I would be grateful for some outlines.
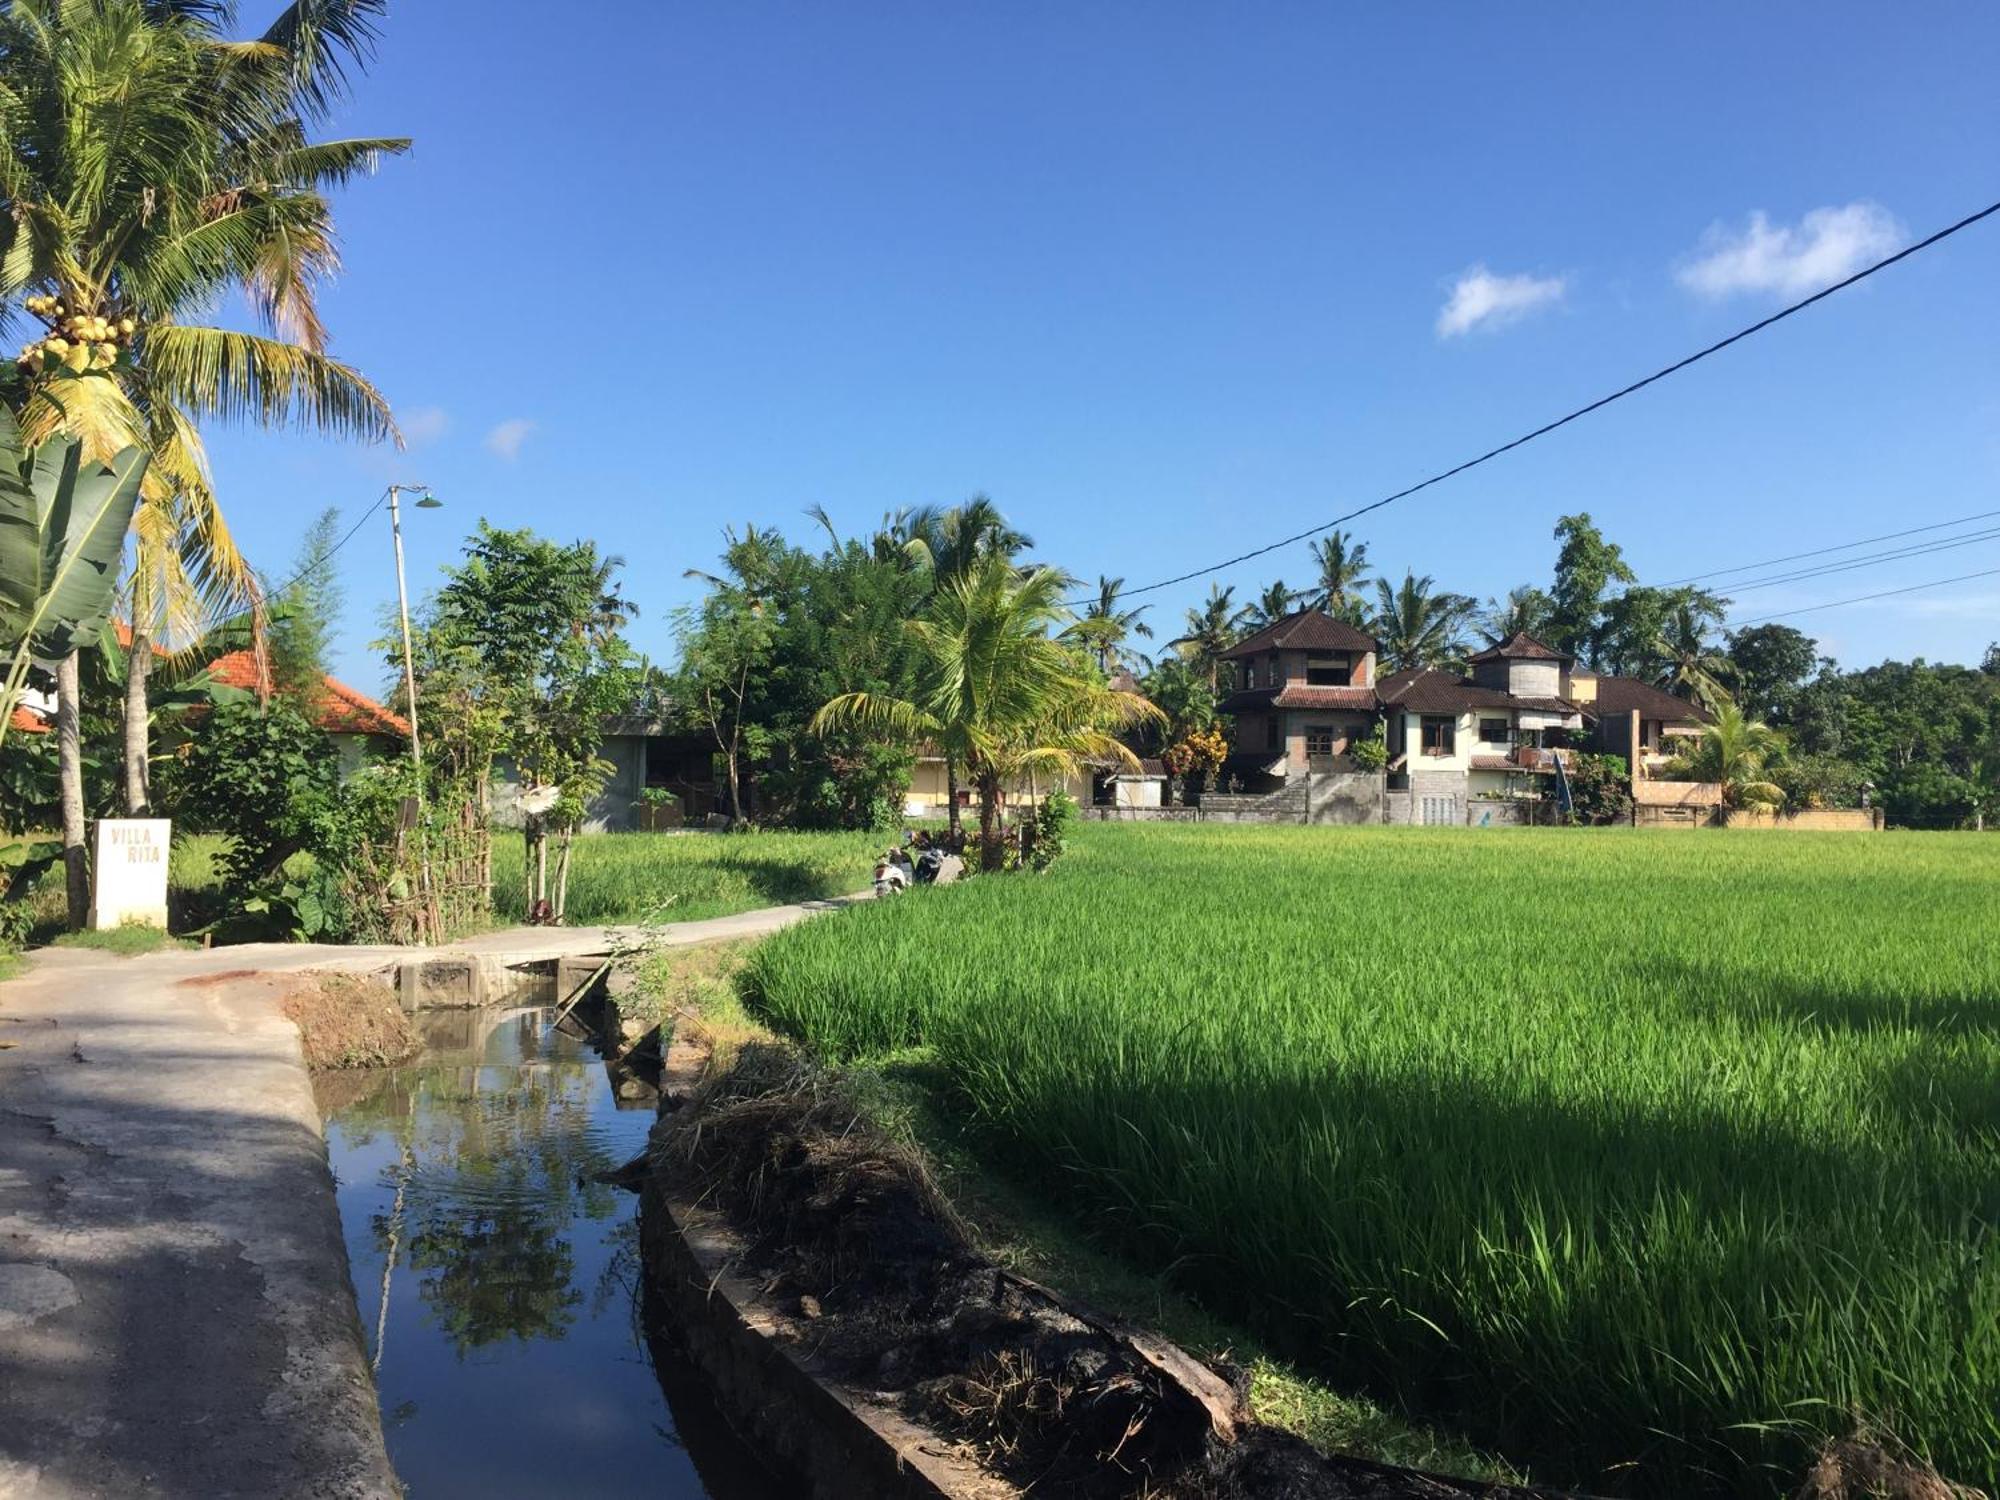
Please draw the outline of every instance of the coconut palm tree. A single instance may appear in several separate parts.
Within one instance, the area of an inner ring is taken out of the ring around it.
[[[1524,584],[1510,591],[1504,598],[1487,600],[1478,622],[1479,629],[1496,643],[1522,633],[1537,637],[1547,628],[1553,605],[1545,591],[1532,584]]]
[[[1319,574],[1315,588],[1309,592],[1313,605],[1352,623],[1356,622],[1352,617],[1366,612],[1358,598],[1358,592],[1368,568],[1368,546],[1348,533],[1337,528],[1310,545]]]
[[[923,615],[905,625],[918,654],[918,689],[910,700],[853,692],[832,699],[813,717],[814,731],[851,727],[933,745],[969,771],[979,795],[982,863],[991,871],[1004,858],[999,837],[1000,799],[1007,778],[1033,769],[1074,775],[1086,760],[1110,759],[1136,769],[1137,759],[1115,731],[1159,712],[1138,694],[1111,689],[1079,649],[1054,635],[1068,620],[1061,598],[1066,582],[1058,571],[1036,567],[1023,574],[997,550],[940,588]]]
[[[889,530],[896,547],[911,564],[927,571],[931,581],[931,598],[981,564],[986,557],[998,555],[1010,561],[1034,545],[1033,538],[1010,525],[990,498],[981,493],[954,507],[921,506],[904,508],[891,519]],[[959,763],[946,752],[947,824],[955,835],[961,830],[962,820],[959,804]]]
[[[1378,608],[1369,628],[1377,638],[1380,657],[1389,670],[1441,667],[1461,668],[1469,648],[1463,632],[1478,606],[1470,596],[1435,590],[1431,576],[1418,577],[1408,570],[1400,586],[1383,577],[1375,580]]]
[[[1234,589],[1211,584],[1209,596],[1199,609],[1189,609],[1186,613],[1184,634],[1171,643],[1189,663],[1206,676],[1211,692],[1218,687],[1221,655],[1237,642],[1250,611],[1234,603]]]
[[[1084,615],[1064,632],[1065,637],[1083,646],[1092,653],[1101,671],[1109,674],[1121,664],[1119,647],[1133,634],[1151,639],[1154,630],[1140,618],[1151,606],[1122,610],[1118,606],[1125,579],[1099,576],[1097,598],[1089,604]]]
[[[31,443],[65,430],[98,462],[134,444],[152,456],[133,530],[137,544],[127,599],[135,631],[128,668],[126,795],[133,811],[145,806],[146,681],[154,637],[190,645],[207,617],[256,603],[257,586],[229,531],[210,480],[198,424],[210,417],[307,426],[374,440],[395,432],[385,400],[356,370],[330,357],[316,289],[338,265],[328,193],[409,143],[397,138],[310,141],[309,132],[341,97],[347,69],[368,56],[385,0],[294,0],[254,42],[222,35],[234,6],[179,0],[11,0],[0,18],[0,300],[29,315],[31,340],[21,354],[23,427]],[[230,295],[241,295],[263,326],[256,334],[200,321]],[[57,370],[109,373],[56,400],[48,382]]]
[[[1674,605],[1662,629],[1655,635],[1648,649],[1655,661],[1655,682],[1671,693],[1713,709],[1729,699],[1722,679],[1734,676],[1735,666],[1720,641],[1711,631],[1709,617],[1685,597]]]
[[[1293,613],[1303,597],[1300,593],[1291,589],[1281,580],[1276,580],[1265,588],[1261,594],[1246,609],[1246,624],[1253,629],[1261,629],[1282,619]]]
[[[1782,790],[1768,779],[1768,771],[1784,759],[1788,745],[1782,733],[1761,721],[1749,719],[1735,704],[1725,701],[1715,709],[1713,721],[1706,727],[1699,747],[1668,762],[1667,773],[1670,778],[1720,784],[1726,805],[1733,807],[1752,805],[1777,806],[1785,800]]]

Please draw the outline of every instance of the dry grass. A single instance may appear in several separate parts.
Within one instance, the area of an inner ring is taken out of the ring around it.
[[[420,1050],[422,1045],[392,989],[377,980],[353,975],[325,974],[306,976],[287,990],[280,1000],[280,1010],[300,1028],[302,1049],[309,1067],[315,1071],[384,1067],[406,1060]]]

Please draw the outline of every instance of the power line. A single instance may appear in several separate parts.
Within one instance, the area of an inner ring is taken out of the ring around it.
[[[1669,588],[1717,577],[1850,550],[1854,548],[2000,516],[2000,510],[1994,510],[1948,521],[1926,525],[1827,547],[1666,581],[1656,587]]]
[[[1124,592],[1124,597],[1134,597],[1204,577],[1292,545],[1401,500],[1483,464],[1648,387],[1806,309],[2000,212],[2000,202],[1995,202],[1913,244],[1698,351],[1514,439],[1380,499],[1295,534],[1216,563]],[[1093,600],[1084,598],[1068,601],[1069,608],[1085,607]]]
[[[2000,527],[1959,537],[1942,539],[1886,552],[1725,586],[1733,593],[1821,577],[1917,556],[1950,550],[2000,538]]]
[[[1836,601],[1832,601],[1769,614],[1733,623],[1737,628],[1815,611],[1877,600],[1986,577],[2000,576],[2000,567]]]
[[[274,589],[265,589],[262,598],[269,599],[280,597],[311,574],[324,568],[343,547],[358,534],[367,521],[386,501],[387,491],[366,509],[350,530],[320,556],[302,568],[283,584]],[[242,612],[230,611],[212,617],[203,627],[203,633]]]

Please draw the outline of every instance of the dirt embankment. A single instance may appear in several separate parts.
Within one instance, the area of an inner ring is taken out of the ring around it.
[[[733,1066],[663,1119],[652,1150],[653,1192],[663,1201],[720,1210],[737,1237],[733,1276],[756,1290],[758,1323],[850,1408],[885,1408],[1001,1483],[1000,1491],[1096,1500],[1546,1500],[1546,1492],[1446,1478],[1323,1454],[1296,1437],[1254,1422],[1236,1372],[1213,1372],[1173,1345],[1087,1308],[997,1266],[976,1249],[916,1155],[875,1128],[843,1095],[839,1082],[780,1046],[745,1045]]]
[[[280,1010],[299,1027],[306,1064],[315,1072],[392,1066],[413,1057],[423,1046],[394,990],[377,979],[345,974],[305,975],[286,984],[279,1000]]]

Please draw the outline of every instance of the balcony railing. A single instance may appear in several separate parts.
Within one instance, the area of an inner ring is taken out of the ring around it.
[[[1509,757],[1513,763],[1526,769],[1550,770],[1559,762],[1565,766],[1571,765],[1575,752],[1568,748],[1546,748],[1518,745],[1512,750]]]

